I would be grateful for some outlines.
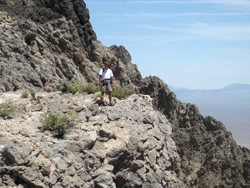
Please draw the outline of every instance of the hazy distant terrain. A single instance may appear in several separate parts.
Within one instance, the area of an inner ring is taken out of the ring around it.
[[[177,96],[177,98],[183,102],[196,104],[199,108],[200,113],[204,116],[212,116],[225,124],[228,130],[232,132],[233,136],[239,145],[250,148],[250,84],[232,84],[222,89],[216,90],[190,90],[185,88],[181,88],[169,87]]]

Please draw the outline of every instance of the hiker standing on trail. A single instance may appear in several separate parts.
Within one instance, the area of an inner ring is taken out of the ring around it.
[[[104,68],[100,70],[99,75],[99,84],[101,88],[101,97],[100,97],[101,99],[100,104],[103,105],[104,105],[103,100],[104,96],[104,92],[107,91],[108,91],[110,106],[114,105],[112,103],[112,88],[114,84],[113,83],[113,73],[111,69],[109,68],[110,62],[106,61],[104,63]]]

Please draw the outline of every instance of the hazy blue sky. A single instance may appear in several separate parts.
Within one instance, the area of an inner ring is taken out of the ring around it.
[[[104,0],[86,0],[85,2],[90,13],[90,20],[99,40],[106,46],[117,45],[122,45],[128,50],[132,57],[132,63],[137,64],[142,76],[154,75],[160,77],[166,84],[178,87],[185,87],[191,89],[218,89],[223,87],[232,83],[241,83],[250,84],[250,0],[181,0],[153,1],[149,0],[145,1],[121,0],[114,1]]]

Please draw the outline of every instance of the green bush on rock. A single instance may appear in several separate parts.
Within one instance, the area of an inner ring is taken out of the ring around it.
[[[89,93],[87,94],[94,93],[97,89],[97,88],[93,83],[89,83],[85,85],[82,83],[74,83],[70,82],[66,84],[67,90],[67,92],[75,94],[77,92],[81,93],[85,92]]]
[[[75,111],[71,110],[66,114],[60,114],[60,113],[55,111],[53,112],[45,112],[42,114],[41,115],[40,121],[43,125],[43,129],[46,130],[51,130],[56,136],[63,137],[67,130],[71,127],[73,122],[77,116],[77,114]]]
[[[118,97],[116,98],[121,99],[125,98],[133,93],[132,89],[126,88],[127,87],[114,86],[112,89],[112,96],[114,97]]]
[[[93,83],[88,83],[85,88],[85,92],[89,93],[87,94],[96,93],[94,92],[98,89],[97,88]]]
[[[30,94],[29,90],[25,89],[24,89],[21,96],[23,98],[28,98],[29,94]]]
[[[67,92],[75,94],[77,92],[81,93],[84,92],[85,87],[86,86],[82,83],[77,84],[79,83],[74,83],[70,82],[66,84],[67,90]]]
[[[15,106],[14,106],[12,101],[10,99],[9,101],[2,104],[0,108],[0,116],[3,117],[10,117],[11,114],[15,112]]]
[[[35,99],[35,95],[36,95],[35,91],[32,91],[31,94],[32,98]]]

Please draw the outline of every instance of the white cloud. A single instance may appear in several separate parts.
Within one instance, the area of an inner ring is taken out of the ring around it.
[[[250,0],[184,0],[170,0],[154,1],[150,0],[146,1],[139,1],[141,0],[135,1],[108,1],[104,0],[98,1],[90,1],[88,0],[84,2],[87,4],[122,4],[126,3],[131,4],[219,4],[224,5],[243,6],[250,6]]]
[[[196,16],[250,16],[250,11],[249,13],[245,13],[241,12],[235,13],[230,12],[226,13],[218,13],[200,12],[187,12],[185,13],[171,13],[167,14],[149,13],[145,13],[127,14],[126,13],[120,14],[103,13],[97,14],[93,14],[91,15],[92,17],[95,16],[97,17],[108,16],[114,17],[118,19],[122,17],[128,17],[140,19],[152,18],[150,19],[156,18],[160,18],[175,17],[179,17]]]
[[[191,34],[193,34],[200,37],[208,39],[217,39],[236,40],[250,40],[250,25],[233,25],[235,24],[229,25],[215,25],[201,24],[197,24],[195,25],[190,25],[187,29],[186,31]]]
[[[103,39],[111,39],[142,42],[150,43],[155,46],[159,46],[168,44],[170,42],[182,41],[199,40],[237,40],[250,41],[250,25],[240,25],[236,26],[220,25],[211,25],[200,23],[201,24],[185,25],[180,25],[177,27],[165,27],[154,25],[156,26],[150,25],[131,25],[143,30],[148,30],[165,31],[163,35],[157,36],[106,36],[100,37]]]
[[[100,36],[100,38],[105,39],[116,39],[125,40],[140,41],[146,41],[159,40],[163,40],[174,41],[169,38],[165,37],[149,36]]]
[[[215,4],[233,5],[236,6],[250,6],[250,1],[248,0],[210,0],[212,1],[207,1]]]
[[[171,0],[173,1],[168,0],[166,1],[162,0],[164,1],[127,1],[127,3],[142,4],[219,4],[228,5],[245,6],[250,6],[250,1],[248,0],[191,0],[181,1],[177,1]]]
[[[231,55],[242,56],[247,54],[250,58],[250,49],[246,48],[219,48],[214,50],[216,51],[214,52],[218,52],[221,53],[225,55]]]
[[[134,17],[134,14],[120,14],[106,13],[98,13],[96,14],[91,14],[91,17],[95,16],[98,17],[98,16],[101,17],[105,16],[118,17]]]
[[[132,25],[132,26],[143,29],[152,30],[171,32],[175,32],[174,38],[172,38],[174,41],[179,40],[185,40],[202,39],[206,39],[227,40],[245,40],[249,41],[250,39],[250,24],[241,25],[237,25],[233,23],[229,25],[214,25],[202,23],[198,23],[196,24],[181,24],[170,27],[166,27],[155,25],[141,25],[143,24]],[[170,39],[174,36],[170,33],[166,34]]]
[[[180,37],[162,36],[126,36],[109,36],[105,35],[107,36],[101,36],[97,37],[102,41],[106,40],[110,41],[111,40],[119,41],[122,43],[131,42],[135,42],[138,44],[143,44],[153,46],[166,46],[173,42],[177,41],[182,39]],[[185,40],[184,38],[183,40]]]
[[[154,30],[169,31],[175,31],[176,29],[168,27],[157,26],[149,25],[142,25],[136,24],[138,25],[131,25],[138,28],[147,29]]]
[[[87,5],[90,4],[116,4],[125,3],[122,1],[107,1],[104,0],[100,1],[84,1]]]

